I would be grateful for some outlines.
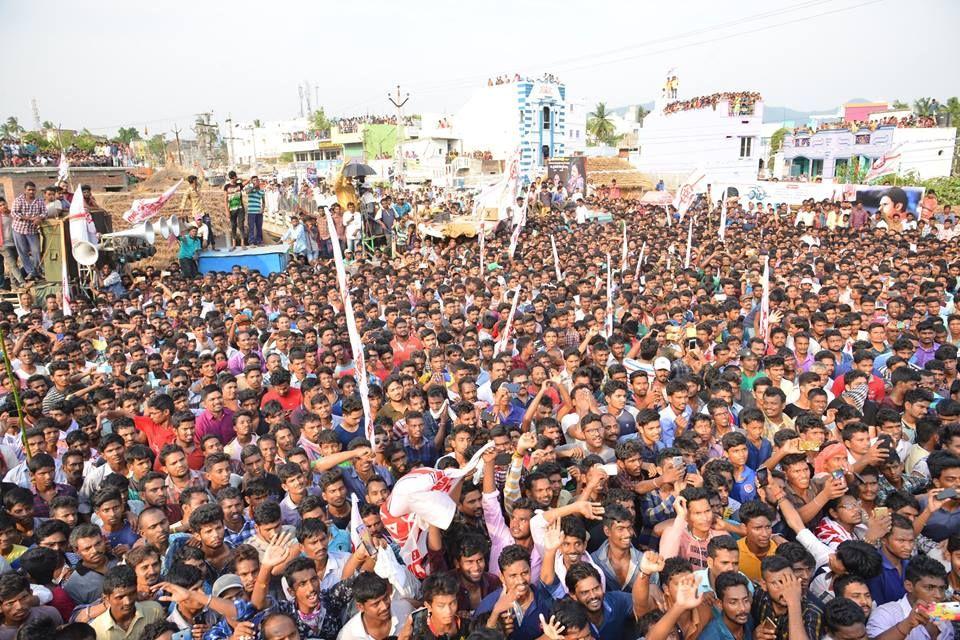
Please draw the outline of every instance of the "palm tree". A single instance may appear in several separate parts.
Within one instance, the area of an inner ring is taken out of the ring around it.
[[[43,121],[40,127],[44,130],[51,130],[56,129],[56,126],[50,121]]]
[[[900,100],[894,100],[891,106],[892,110],[906,110],[910,108],[909,104]]]
[[[255,119],[253,122],[253,126],[256,128],[261,128],[261,123],[260,119]]]
[[[932,98],[926,97],[919,98],[914,101],[913,109],[916,115],[921,116],[930,116],[934,115]]]
[[[592,135],[595,141],[600,143],[609,144],[615,136],[615,128],[613,123],[610,119],[610,115],[606,108],[605,103],[601,102],[596,105],[594,112],[588,114],[587,129],[588,133]]]
[[[946,114],[948,119],[946,125],[949,126],[960,126],[960,99],[955,96],[947,99],[946,104],[940,106],[940,111]]]
[[[0,132],[7,137],[15,137],[24,132],[24,128],[19,123],[16,117],[10,116],[3,125],[0,125]]]

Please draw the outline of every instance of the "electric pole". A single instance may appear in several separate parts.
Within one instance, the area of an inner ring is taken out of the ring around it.
[[[395,98],[388,93],[388,100],[394,105],[396,112],[396,123],[397,141],[394,153],[395,175],[402,178],[403,162],[402,154],[403,150],[403,122],[402,109],[409,99],[409,93],[406,93],[401,99],[400,85],[397,85]]]
[[[232,167],[235,161],[234,143],[233,145],[234,136],[232,116],[228,113],[228,117],[225,121],[227,128],[228,137],[225,139],[229,142],[228,167]]]
[[[181,149],[181,145],[179,135],[181,130],[178,126],[173,129],[173,133],[175,134],[176,143],[177,147],[178,161],[179,166],[182,167],[183,163]]]

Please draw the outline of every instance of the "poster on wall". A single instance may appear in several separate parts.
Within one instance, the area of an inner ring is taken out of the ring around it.
[[[866,210],[872,213],[877,211],[881,198],[892,188],[888,186],[857,185],[838,185],[838,188],[843,190],[843,200],[862,203]],[[900,187],[905,192],[907,199],[907,209],[911,214],[918,215],[919,205],[925,191],[923,187],[906,187]],[[836,199],[840,199],[839,193]]]
[[[728,197],[738,197],[740,204],[745,206],[749,203],[765,207],[770,206],[776,207],[782,204],[797,206],[811,198],[817,201],[832,198],[835,185],[816,183],[782,182],[766,181],[757,181],[750,183],[736,183],[728,185]]]
[[[558,183],[563,186],[569,198],[578,191],[582,196],[586,196],[586,178],[585,157],[581,156],[574,157],[556,157],[547,159],[547,179],[551,186]]]

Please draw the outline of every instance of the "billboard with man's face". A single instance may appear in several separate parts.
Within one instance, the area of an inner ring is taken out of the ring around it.
[[[568,197],[572,197],[577,192],[586,197],[586,179],[585,156],[575,157],[555,157],[547,160],[547,180],[551,190],[557,182],[564,187]]]

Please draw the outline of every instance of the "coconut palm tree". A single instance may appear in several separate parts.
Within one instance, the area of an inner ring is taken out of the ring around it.
[[[933,101],[932,98],[926,97],[915,99],[913,109],[916,115],[921,116],[930,116],[934,115]]]
[[[40,127],[44,130],[51,130],[56,129],[56,126],[50,121],[43,121]]]
[[[900,100],[894,100],[891,106],[892,109],[897,110],[905,110],[910,108],[909,104]]]
[[[16,117],[10,116],[0,127],[0,133],[6,137],[16,137],[25,131],[19,123]]]
[[[588,113],[587,129],[588,133],[593,137],[596,142],[607,144],[615,137],[615,128],[613,123],[610,119],[610,115],[606,108],[605,103],[601,102],[596,105],[594,112]]]
[[[948,116],[947,126],[960,126],[960,99],[955,96],[947,99],[946,104],[940,106],[940,111]]]

